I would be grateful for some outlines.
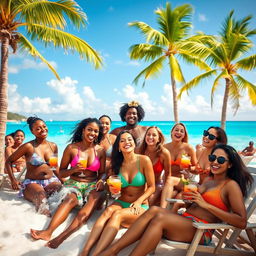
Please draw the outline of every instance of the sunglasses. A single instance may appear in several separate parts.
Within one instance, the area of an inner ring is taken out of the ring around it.
[[[224,164],[226,161],[230,161],[228,160],[224,157],[220,156],[218,157],[215,155],[212,154],[208,156],[209,161],[212,162],[213,162],[217,159],[218,164]]]
[[[207,137],[207,135],[209,139],[212,140],[217,139],[217,137],[215,135],[211,134],[206,130],[204,130],[203,135],[203,136]]]

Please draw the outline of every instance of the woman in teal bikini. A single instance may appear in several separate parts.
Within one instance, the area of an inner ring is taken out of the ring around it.
[[[32,202],[35,206],[37,211],[42,214],[49,216],[50,214],[47,198],[52,192],[59,190],[61,186],[61,182],[57,177],[58,173],[50,168],[48,161],[53,153],[57,154],[58,150],[57,146],[55,143],[47,141],[48,129],[44,121],[37,117],[29,117],[27,120],[30,130],[35,137],[35,139],[26,143],[21,145],[17,150],[10,155],[6,161],[6,167],[9,177],[11,181],[11,185],[14,190],[20,190],[19,196],[24,198]],[[21,184],[18,182],[13,174],[13,165],[16,161],[24,156],[26,160],[26,167],[27,169],[25,179]]]
[[[121,196],[110,205],[97,220],[83,249],[81,256],[88,255],[93,246],[97,243],[96,247],[92,255],[98,255],[108,246],[109,246],[114,239],[120,227],[128,227],[144,212],[148,209],[148,202],[147,200],[155,190],[154,174],[152,164],[149,157],[133,153],[136,145],[134,138],[129,131],[122,131],[118,136],[113,146],[112,157],[112,169],[113,173],[119,175],[122,183]]]
[[[96,145],[101,142],[102,134],[102,126],[97,118],[87,118],[78,123],[74,131],[71,140],[72,143],[67,146],[63,154],[60,166],[60,174],[62,178],[70,177],[64,182],[64,186],[60,192],[63,199],[62,203],[60,204],[47,228],[44,230],[35,230],[31,229],[31,236],[35,239],[50,240],[47,244],[46,245],[51,248],[56,248],[68,237],[86,222],[93,212],[96,207],[100,204],[102,199],[104,199],[104,194],[99,191],[104,191],[104,183],[103,179],[105,174],[105,152],[103,148]],[[82,207],[68,228],[55,238],[51,240],[52,234],[59,225],[65,221],[72,209],[77,206]],[[87,161],[87,167],[83,166]]]

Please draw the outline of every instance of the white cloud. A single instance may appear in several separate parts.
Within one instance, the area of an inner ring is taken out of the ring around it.
[[[204,22],[208,21],[208,20],[205,14],[199,14],[198,16],[198,20]]]

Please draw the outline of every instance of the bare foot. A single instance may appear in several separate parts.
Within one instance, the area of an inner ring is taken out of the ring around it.
[[[58,247],[63,241],[64,240],[59,237],[57,237],[47,242],[45,245],[47,247],[54,249],[58,248]]]
[[[51,234],[48,232],[44,230],[37,230],[31,229],[30,232],[32,238],[36,240],[42,239],[41,240],[49,241],[51,237]]]

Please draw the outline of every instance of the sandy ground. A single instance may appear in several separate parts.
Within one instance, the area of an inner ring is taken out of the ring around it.
[[[17,193],[11,190],[9,185],[6,181],[0,191],[0,225],[1,229],[0,234],[0,256],[35,256],[33,255],[41,256],[49,255],[60,256],[77,256],[89,234],[94,222],[101,213],[103,211],[96,211],[88,222],[70,237],[61,245],[56,249],[51,249],[44,246],[46,242],[41,240],[35,241],[31,240],[29,233],[30,228],[37,229],[44,229],[51,219],[37,213],[36,213],[32,204],[22,198],[18,198]],[[174,249],[161,243],[156,250],[156,255],[167,256],[167,255],[180,256],[185,255],[185,251],[180,249]],[[70,222],[77,211],[75,209],[66,221],[53,233],[53,237],[59,234]],[[119,255],[123,256],[128,255],[134,245],[132,245],[121,252]],[[125,232],[125,228],[119,231],[117,238],[119,237]],[[197,256],[210,255],[205,253],[198,253]],[[255,214],[252,219],[256,221]]]

